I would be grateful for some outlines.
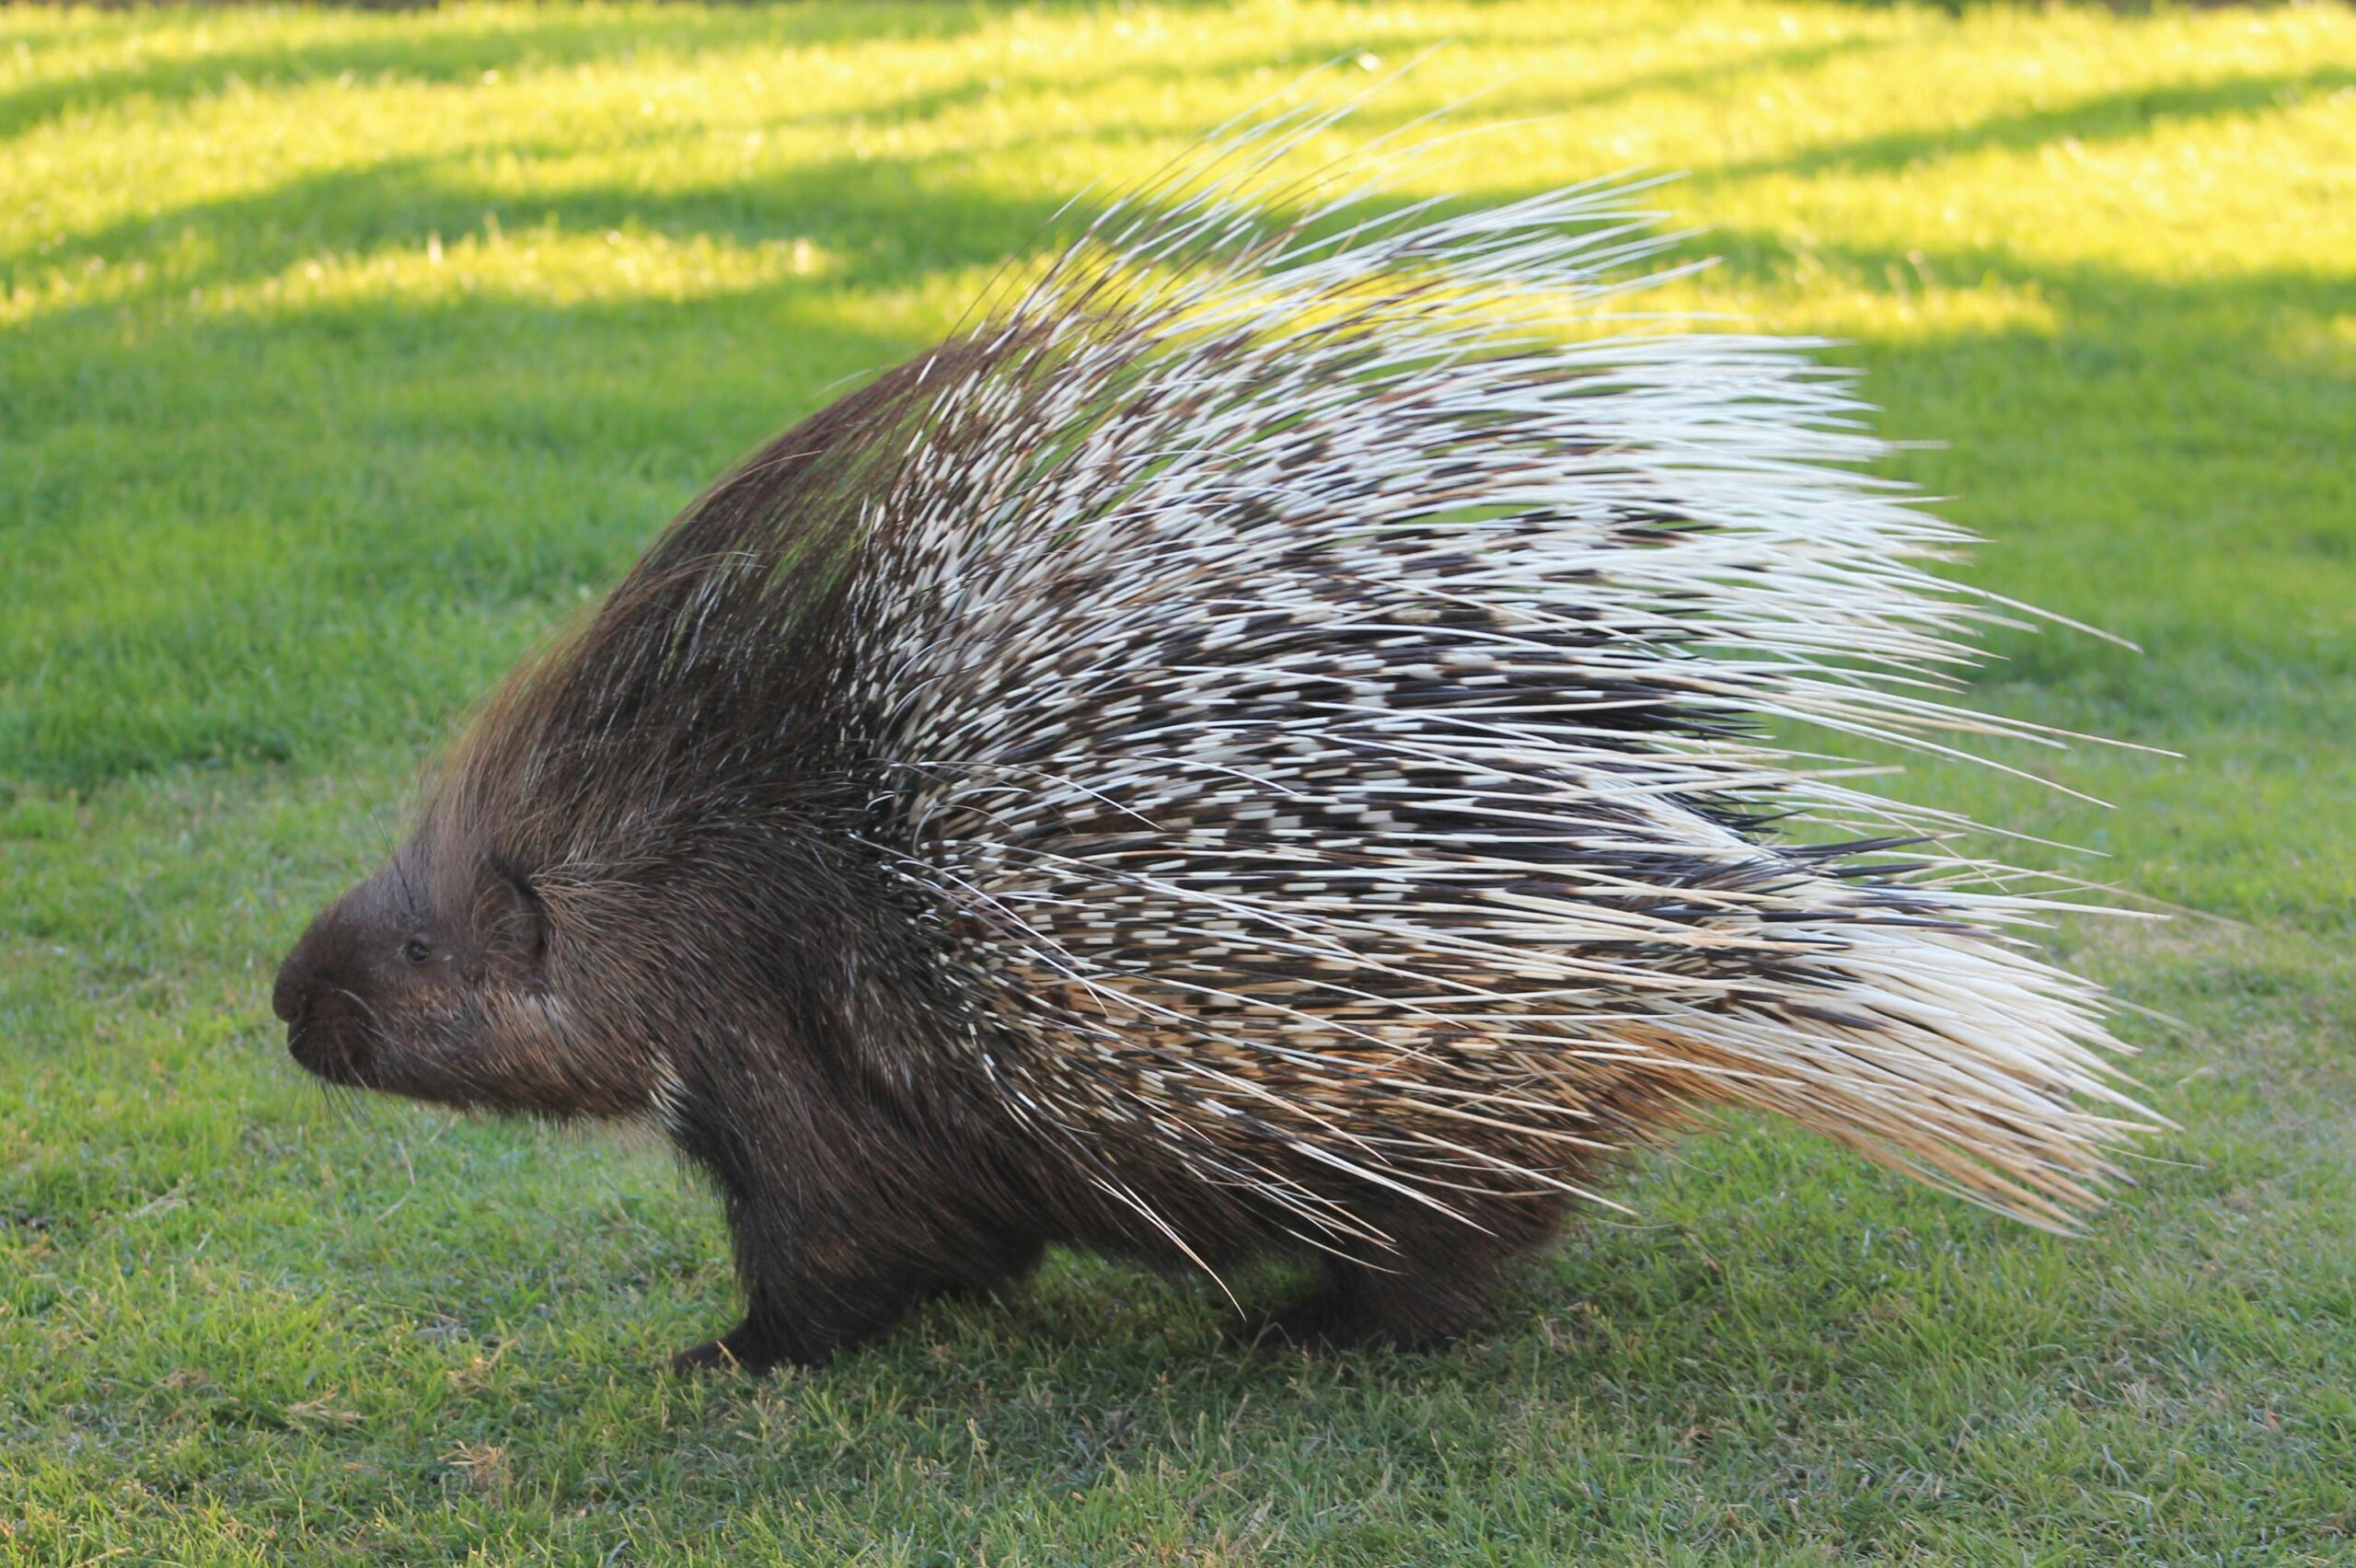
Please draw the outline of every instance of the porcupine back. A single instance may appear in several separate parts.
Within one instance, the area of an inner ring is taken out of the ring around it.
[[[1702,1101],[1769,1109],[1934,1184],[2042,1225],[2062,1226],[2116,1173],[2106,1150],[2146,1114],[2112,1086],[2101,997],[2015,941],[2050,905],[1949,842],[1957,822],[1888,799],[1777,739],[1796,725],[1947,754],[1958,733],[2044,741],[2034,729],[1946,705],[1975,628],[2008,606],[1932,575],[1969,537],[1859,470],[1882,454],[1847,383],[1796,340],[1594,325],[1662,238],[1629,187],[1596,183],[1458,217],[1354,194],[1276,217],[1257,203],[1269,167],[1322,122],[1294,120],[1227,143],[1185,179],[1111,209],[1010,305],[717,491],[633,579],[659,629],[583,711],[665,704],[710,627],[778,626],[803,767],[832,769],[918,944],[929,1016],[1023,1128],[1153,1226],[1175,1183],[1207,1183],[1320,1247],[1383,1240],[1375,1208],[1404,1198],[1449,1212],[1469,1193],[1576,1192],[1600,1151],[1638,1142]]]

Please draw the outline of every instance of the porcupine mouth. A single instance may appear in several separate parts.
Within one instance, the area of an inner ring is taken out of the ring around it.
[[[364,1039],[356,1037],[355,1032],[336,1029],[314,1018],[306,1018],[288,1027],[288,1053],[298,1065],[317,1078],[337,1086],[367,1089],[375,1087],[370,1051]]]

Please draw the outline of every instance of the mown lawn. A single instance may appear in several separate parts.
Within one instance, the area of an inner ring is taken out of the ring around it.
[[[456,10],[0,13],[0,1560],[37,1562],[1502,1562],[1646,1561],[2327,1562],[2356,1549],[2356,12],[2330,6],[2193,11],[1429,3]],[[657,1372],[733,1310],[718,1214],[654,1149],[321,1098],[283,1058],[266,984],[308,912],[387,846],[418,762],[473,692],[620,569],[699,483],[757,439],[940,331],[1074,188],[1137,171],[1322,60],[1356,82],[1449,40],[1348,128],[1359,137],[1484,87],[1459,121],[1519,120],[1444,176],[1478,200],[1634,165],[1691,169],[1665,202],[1727,260],[1675,299],[1842,340],[1908,451],[1900,467],[1992,538],[1978,580],[2137,640],[2141,658],[2072,634],[2003,637],[1985,702],[2183,754],[2085,751],[2010,758],[2117,804],[2112,813],[1955,769],[1918,769],[1911,789],[2113,858],[2029,853],[2190,913],[2168,925],[2073,925],[2056,940],[2155,1017],[2130,1020],[2154,1103],[2182,1123],[2086,1238],[2062,1242],[1909,1188],[1824,1147],[1748,1122],[1642,1167],[1623,1194],[1640,1217],[1584,1223],[1476,1341],[1444,1355],[1246,1359],[1222,1350],[1217,1293],[1068,1258],[1008,1303],[930,1310],[882,1347],[763,1388]]]

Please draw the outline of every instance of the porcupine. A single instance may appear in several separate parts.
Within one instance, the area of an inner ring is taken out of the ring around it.
[[[433,778],[414,836],[312,924],[280,972],[273,1000],[297,1061],[328,1080],[501,1113],[651,1122],[710,1178],[730,1221],[745,1317],[678,1364],[815,1364],[886,1329],[914,1300],[1017,1279],[1054,1243],[1213,1270],[1258,1254],[1313,1258],[1322,1281],[1269,1323],[1288,1339],[1415,1345],[1474,1322],[1504,1262],[1545,1239],[1611,1159],[1714,1103],[1765,1108],[1967,1198],[2059,1228],[2116,1177],[2114,1146],[2149,1115],[2115,1087],[2104,997],[2022,946],[2047,905],[1956,845],[1954,819],[1877,797],[1777,737],[1794,725],[1949,753],[1943,732],[2041,738],[2032,727],[1946,706],[1973,625],[2019,609],[1931,573],[1969,538],[1863,469],[1882,452],[1851,388],[1800,340],[1593,324],[1666,239],[1627,185],[1600,182],[1457,215],[1355,192],[1276,205],[1268,171],[1326,120],[1295,115],[1220,144],[1182,177],[1109,207],[1006,305],[780,437],[697,500],[582,626],[491,696]]]

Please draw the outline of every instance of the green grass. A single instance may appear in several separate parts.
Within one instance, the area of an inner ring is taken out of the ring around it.
[[[1644,1561],[2299,1562],[2356,1559],[2356,12],[2328,7],[2186,12],[1427,2],[1403,6],[897,6],[0,15],[0,1559],[52,1562],[1508,1562]],[[473,692],[621,568],[695,488],[753,442],[939,332],[1074,188],[1139,170],[1315,63],[1364,51],[1385,64],[1453,42],[1366,110],[1356,137],[1487,86],[1461,120],[1522,119],[1439,176],[1481,201],[1635,164],[1691,169],[1665,200],[1727,260],[1676,299],[1843,340],[1896,437],[1941,439],[1898,466],[1992,538],[1975,578],[2138,640],[2141,658],[2073,635],[2004,636],[1985,702],[2183,754],[2085,751],[2019,759],[2119,810],[1933,767],[1911,789],[2115,858],[2046,857],[2201,916],[2060,932],[2073,959],[2174,1020],[2133,1022],[2155,1103],[2182,1123],[2085,1239],[2060,1242],[1916,1191],[1818,1144],[1746,1122],[1635,1172],[1633,1223],[1596,1217],[1520,1279],[1492,1330],[1450,1354],[1297,1362],[1225,1354],[1216,1294],[1067,1258],[1007,1304],[930,1310],[879,1348],[760,1389],[658,1375],[664,1353],[723,1325],[733,1306],[717,1214],[654,1150],[318,1097],[284,1059],[264,998],[273,963],[315,906],[387,847],[417,764]]]

